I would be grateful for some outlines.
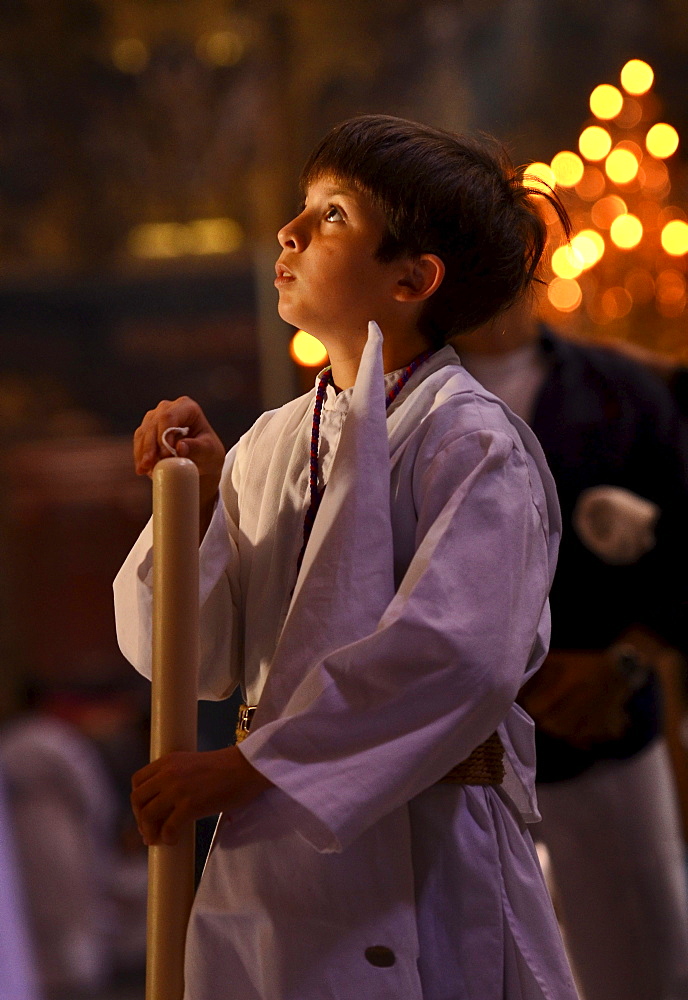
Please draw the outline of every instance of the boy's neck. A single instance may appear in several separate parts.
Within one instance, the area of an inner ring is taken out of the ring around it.
[[[416,331],[413,336],[408,336],[399,341],[392,337],[383,338],[382,352],[383,356],[383,371],[387,373],[402,369],[431,346],[425,337]],[[332,370],[332,381],[339,391],[352,387],[355,383],[365,343],[354,345],[348,344],[340,348],[332,346],[328,353]]]

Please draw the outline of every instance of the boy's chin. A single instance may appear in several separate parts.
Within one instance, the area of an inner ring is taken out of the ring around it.
[[[294,327],[298,329],[304,329],[304,326],[296,310],[292,308],[287,304],[280,301],[278,304],[278,313],[282,320]]]

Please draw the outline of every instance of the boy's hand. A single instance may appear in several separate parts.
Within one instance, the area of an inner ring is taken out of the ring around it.
[[[272,784],[246,760],[235,746],[216,751],[194,752],[176,752],[165,755],[135,773],[132,779],[131,803],[139,830],[146,844],[176,844],[182,827],[191,821],[246,805]]]
[[[140,426],[134,433],[134,461],[137,474],[152,476],[154,467],[161,458],[168,457],[169,453],[162,443],[163,434],[169,427],[189,427],[188,436],[178,439],[175,445],[178,456],[191,459],[199,469],[201,522],[207,527],[217,493],[225,457],[224,446],[208,422],[200,406],[191,398],[183,396],[173,401],[163,400],[152,410],[147,412]]]

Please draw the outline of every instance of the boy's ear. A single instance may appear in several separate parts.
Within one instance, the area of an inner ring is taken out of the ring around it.
[[[419,302],[426,299],[435,292],[443,280],[445,272],[445,266],[441,259],[435,254],[423,254],[417,257],[410,257],[406,259],[402,275],[397,281],[394,297],[398,302]]]

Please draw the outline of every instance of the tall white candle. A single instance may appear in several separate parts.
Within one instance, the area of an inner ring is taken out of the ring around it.
[[[198,469],[189,459],[170,457],[158,461],[153,474],[153,522],[154,544],[153,581],[153,661],[152,674],[151,761],[171,751],[194,751],[197,747],[197,686],[199,655],[199,603],[198,562],[199,490]],[[182,1000],[184,988],[184,948],[187,925],[194,894],[194,852],[195,826],[192,822],[182,833],[177,845],[153,845],[149,849],[147,940],[146,1000]]]

